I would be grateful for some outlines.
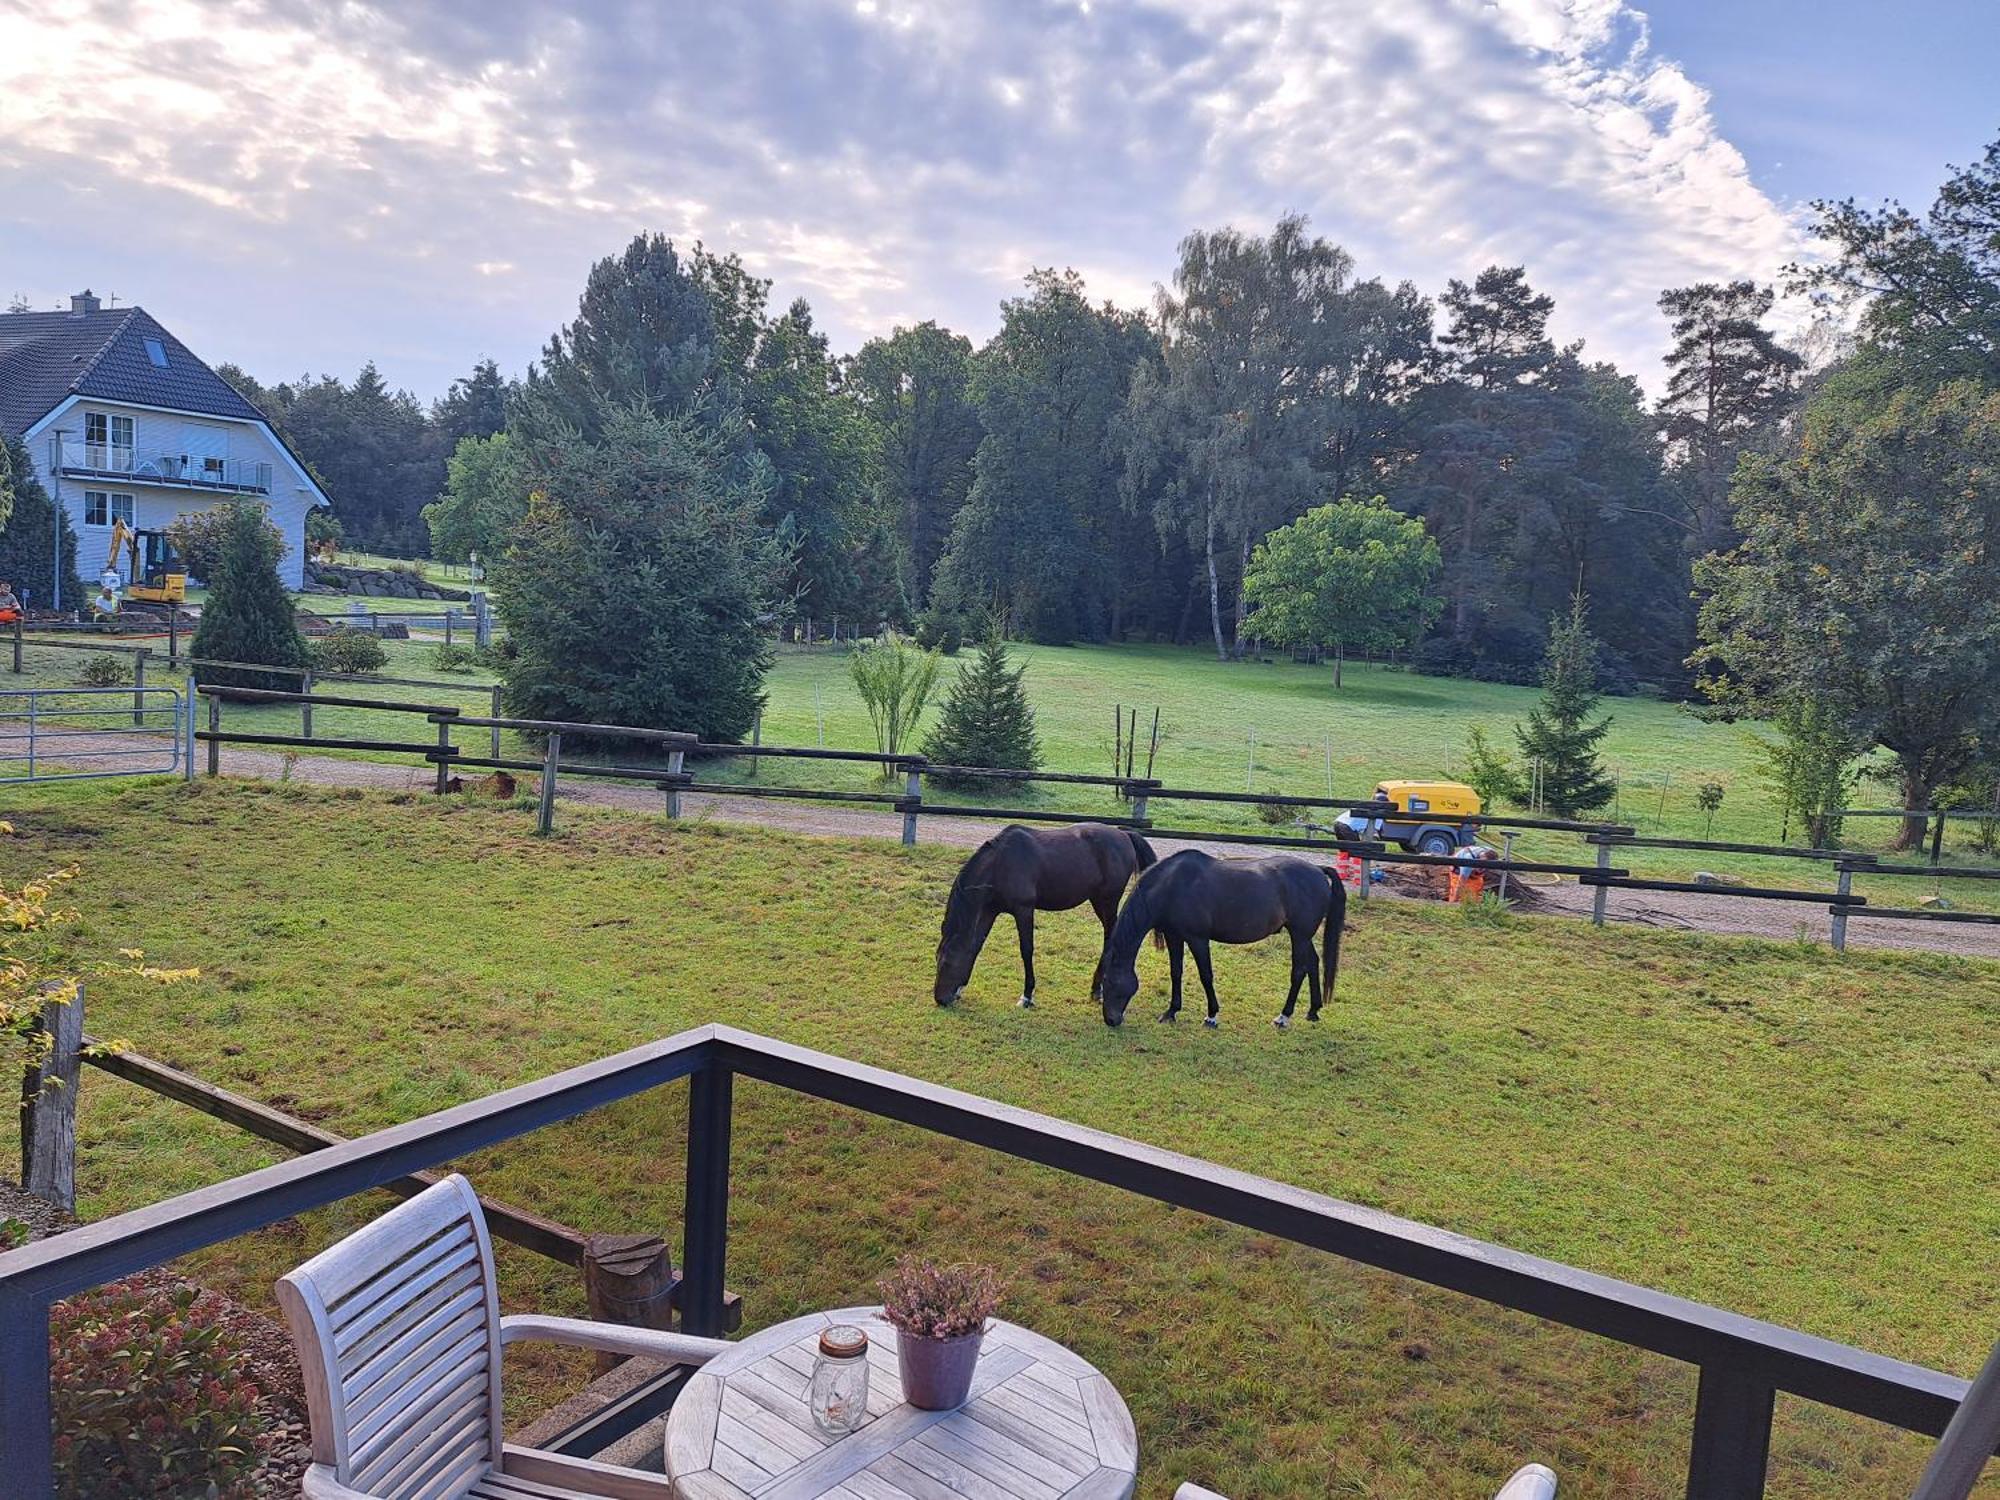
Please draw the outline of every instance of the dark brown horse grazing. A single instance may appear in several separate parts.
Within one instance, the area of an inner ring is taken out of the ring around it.
[[[1346,906],[1346,892],[1334,870],[1285,855],[1252,861],[1224,861],[1192,848],[1170,856],[1143,875],[1125,903],[1105,949],[1102,995],[1104,1022],[1117,1027],[1139,986],[1135,959],[1149,931],[1169,949],[1173,996],[1161,1022],[1175,1022],[1182,1005],[1183,948],[1192,950],[1209,1006],[1205,1026],[1217,1027],[1219,1010],[1210,957],[1209,942],[1252,944],[1285,929],[1291,937],[1290,993],[1274,1025],[1288,1027],[1303,980],[1310,983],[1309,1021],[1318,1021],[1322,1002],[1333,994]],[[1316,968],[1313,935],[1324,924],[1324,984]]]
[[[951,1005],[961,996],[977,956],[997,918],[1004,913],[1016,921],[1024,973],[1020,1006],[1034,1005],[1035,979],[1033,963],[1034,912],[1067,910],[1089,902],[1109,938],[1121,894],[1134,874],[1154,864],[1155,853],[1140,835],[1102,824],[1082,823],[1054,829],[1033,829],[1011,824],[980,846],[961,869],[948,897],[937,956],[934,998],[939,1005]],[[1091,998],[1098,998],[1103,972],[1102,955],[1092,977]]]

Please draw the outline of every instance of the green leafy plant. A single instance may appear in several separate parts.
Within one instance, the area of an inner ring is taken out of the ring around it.
[[[940,1265],[924,1257],[909,1255],[900,1257],[893,1272],[878,1283],[886,1320],[901,1333],[917,1338],[946,1339],[981,1331],[1001,1302],[1006,1287],[995,1268],[971,1263]]]
[[[1275,801],[1259,801],[1255,806],[1256,815],[1264,824],[1275,827],[1288,826],[1296,821],[1296,809],[1290,805]]]
[[[365,632],[344,628],[337,628],[311,644],[312,664],[315,670],[323,673],[355,675],[380,671],[388,662],[387,651],[375,636]]]
[[[477,649],[455,642],[438,644],[431,655],[430,662],[433,668],[440,671],[457,673],[470,671],[478,663],[479,653]]]
[[[0,1251],[17,1248],[27,1243],[30,1236],[30,1229],[27,1223],[17,1218],[9,1217],[0,1220]]]
[[[869,714],[879,750],[886,756],[899,754],[905,739],[912,733],[932,695],[940,668],[939,653],[916,648],[892,630],[884,633],[849,657],[849,672]]]
[[[79,679],[84,685],[94,687],[106,687],[119,685],[129,680],[125,664],[118,656],[107,654],[89,656],[79,672]]]
[[[1490,812],[1504,801],[1519,803],[1524,800],[1520,778],[1510,757],[1488,740],[1482,727],[1475,723],[1467,733],[1465,781],[1478,795],[1484,808]]]
[[[1724,800],[1724,789],[1721,783],[1710,779],[1698,787],[1696,797],[1697,806],[1705,815],[1704,839],[1708,839],[1712,834],[1714,819]]]
[[[55,1305],[50,1336],[55,1425],[56,1494],[64,1500],[249,1494],[248,1480],[259,1461],[258,1441],[268,1427],[258,1385],[244,1377],[245,1347],[185,1285],[168,1289],[129,1282],[102,1287]]]

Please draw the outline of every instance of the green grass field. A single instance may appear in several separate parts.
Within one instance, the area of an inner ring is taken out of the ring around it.
[[[1162,738],[1154,773],[1173,786],[1225,791],[1366,797],[1381,778],[1460,775],[1467,734],[1475,724],[1504,749],[1537,697],[1532,689],[1429,677],[1367,664],[1351,665],[1337,693],[1327,669],[1283,662],[1221,664],[1204,650],[1138,646],[1060,648],[1021,646],[1049,770],[1109,774],[1115,707],[1139,708],[1142,740],[1159,708]],[[1677,705],[1635,697],[1604,700],[1613,722],[1602,755],[1621,780],[1619,801],[1606,812],[1652,835],[1775,844],[1785,831],[1757,765],[1751,727],[1705,723]],[[867,751],[875,745],[865,710],[848,676],[845,650],[781,648],[767,680],[764,743]],[[477,715],[491,712],[488,671],[445,672],[436,665],[434,641],[389,641],[387,674],[450,684],[419,689],[346,683],[323,688],[343,696],[434,703]],[[1833,877],[1822,864],[1741,854],[1636,849],[1618,856],[1634,873],[1684,879],[1700,868],[1730,873],[1758,885],[1831,890]],[[1855,887],[1879,904],[1903,906],[1934,892],[1969,910],[2000,910],[2000,882],[1863,879]],[[973,794],[930,792],[932,798],[1079,811],[1123,811],[1107,789],[1050,786],[1015,793],[996,785]],[[847,790],[879,788],[872,764],[764,760],[755,773],[769,784]],[[339,708],[315,711],[314,732],[323,738],[430,739],[422,718]],[[1151,809],[1158,825],[1247,831],[1265,828],[1252,807],[1162,801]],[[83,654],[29,646],[23,686],[73,682]],[[293,733],[301,722],[296,708],[232,704],[224,723],[248,732]],[[1527,834],[1516,847],[1524,857],[1588,863],[1593,854],[1569,834]],[[2000,855],[1978,850],[1972,823],[1952,824],[1947,862],[1994,866]],[[1849,847],[1886,849],[1893,820],[1854,820],[1845,831]],[[751,776],[750,761],[740,758],[697,767],[704,780],[741,783]],[[1723,805],[1712,823],[1696,804],[1696,791],[1707,780],[1724,787]],[[502,737],[503,755],[538,759],[539,747],[510,732]],[[1880,803],[1888,793],[1872,787],[1863,796]],[[958,670],[948,659],[943,682]]]
[[[226,782],[52,789],[9,809],[19,835],[0,842],[0,879],[80,861],[78,943],[205,971],[179,990],[105,978],[89,995],[90,1029],[341,1131],[368,1131],[711,1018],[880,1064],[1892,1354],[1968,1374],[2000,1325],[1991,1267],[2000,1220],[1988,1166],[2000,1157],[2000,968],[1944,957],[1830,953],[1795,946],[1371,906],[1348,939],[1338,999],[1319,1028],[1270,1029],[1285,964],[1271,945],[1219,955],[1224,1028],[1104,1027],[1084,997],[1095,927],[1072,915],[1042,924],[1042,1009],[1017,1012],[1011,945],[997,941],[955,1011],[929,1003],[928,966],[953,854],[576,810],[546,842],[504,807]],[[1007,1269],[1013,1316],[1073,1344],[1113,1375],[1138,1419],[1146,1496],[1193,1477],[1239,1495],[1475,1496],[1528,1456],[1555,1464],[1571,1497],[1679,1495],[1694,1381],[1686,1368],[842,1110],[746,1083],[738,1091],[730,1278],[755,1324],[862,1298],[897,1250],[980,1255]],[[677,1086],[488,1154],[468,1166],[489,1191],[587,1230],[649,1228],[678,1236],[684,1096]],[[92,1073],[83,1096],[81,1178],[88,1212],[128,1208],[272,1159],[264,1147],[171,1103]],[[1773,1496],[1903,1493],[1925,1446],[1789,1399],[1779,1404]],[[196,1273],[262,1302],[270,1278],[379,1206],[371,1201],[289,1223],[197,1258]],[[508,1250],[505,1293],[514,1305],[577,1310],[570,1272]],[[514,1368],[524,1407],[580,1373],[546,1358]],[[1148,952],[1141,1003],[1157,1003],[1164,964]]]

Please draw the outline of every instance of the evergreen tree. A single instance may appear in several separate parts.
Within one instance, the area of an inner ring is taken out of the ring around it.
[[[0,525],[0,578],[11,581],[18,595],[25,591],[35,608],[56,608],[53,546],[59,529],[62,568],[61,607],[81,607],[88,595],[75,570],[78,542],[66,511],[59,511],[34,472],[27,447],[9,436],[0,445],[0,485],[11,497],[11,511]]]
[[[1609,716],[1590,722],[1600,700],[1595,686],[1598,647],[1588,628],[1583,596],[1574,596],[1568,616],[1552,618],[1542,677],[1543,696],[1524,726],[1517,726],[1516,735],[1525,760],[1523,782],[1532,781],[1534,763],[1540,762],[1539,784],[1544,806],[1559,818],[1571,818],[1606,805],[1614,796],[1615,786],[1598,761],[1597,748],[1612,723]]]
[[[504,702],[516,716],[695,732],[713,742],[747,736],[759,705],[771,647],[759,622],[782,562],[760,517],[766,490],[739,475],[740,434],[713,430],[697,413],[661,415],[616,407],[607,411],[599,439],[537,445],[528,457],[529,509],[492,573],[498,608],[516,650],[504,670]],[[629,753],[630,742],[609,741]]]
[[[277,571],[285,544],[261,503],[244,500],[229,502],[227,525],[191,649],[195,658],[300,668],[307,663],[307,647],[296,626],[293,602]],[[229,668],[201,667],[196,674],[202,683],[276,690],[296,690],[298,679],[293,673],[267,673]]]
[[[943,704],[940,718],[923,744],[923,754],[934,764],[1034,771],[1042,763],[1035,718],[1023,686],[1025,666],[1010,666],[1008,648],[996,621],[991,624],[975,660],[962,666]],[[936,777],[945,786],[979,785],[978,778],[954,778],[945,773]]]

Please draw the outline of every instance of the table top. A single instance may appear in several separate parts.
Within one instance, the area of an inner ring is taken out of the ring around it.
[[[665,1468],[682,1500],[957,1500],[1127,1500],[1135,1485],[1137,1438],[1129,1412],[1111,1383],[1089,1363],[1045,1336],[993,1319],[983,1342],[968,1402],[954,1412],[922,1411],[903,1402],[898,1376],[895,1333],[874,1306],[804,1316],[760,1331],[709,1362],[690,1379],[670,1410],[665,1441]],[[813,1423],[806,1398],[820,1331],[833,1324],[859,1325],[869,1334],[870,1390],[867,1421],[849,1434],[832,1438]]]

